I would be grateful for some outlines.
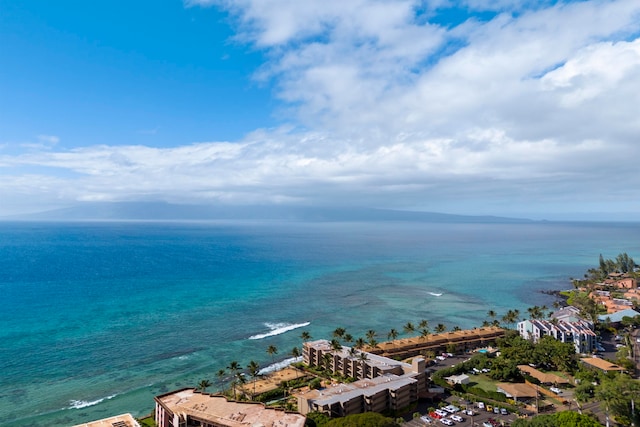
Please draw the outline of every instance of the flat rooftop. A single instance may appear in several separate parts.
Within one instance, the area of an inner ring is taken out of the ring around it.
[[[131,414],[130,413],[119,415],[87,423],[79,424],[72,427],[140,427],[137,421],[133,418]]]
[[[366,396],[374,395],[383,390],[394,390],[405,386],[405,385],[417,382],[417,380],[406,375],[400,376],[391,374],[377,377],[373,379],[364,379],[346,384],[342,383],[333,385],[333,386],[318,390],[313,390],[297,395],[302,396],[306,399],[311,399],[323,405],[346,401],[363,395]]]
[[[288,412],[279,409],[269,408],[260,403],[251,403],[228,401],[225,397],[198,392],[193,389],[185,389],[155,397],[156,399],[168,408],[175,414],[186,414],[221,424],[231,427],[264,426],[295,427],[304,427],[306,417],[298,413]]]

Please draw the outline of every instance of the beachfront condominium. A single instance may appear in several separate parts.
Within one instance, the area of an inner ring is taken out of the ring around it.
[[[158,427],[242,427],[253,426],[294,427],[304,427],[306,419],[304,415],[279,409],[267,407],[263,403],[251,402],[240,402],[230,401],[224,396],[203,393],[191,388],[186,388],[155,397],[155,420]]]
[[[573,344],[576,352],[582,354],[590,353],[595,349],[596,343],[596,335],[593,329],[593,324],[584,320],[568,321],[556,319],[551,321],[539,319],[529,319],[518,323],[518,332],[523,338],[532,340],[536,342],[544,336],[550,336],[562,342]]]
[[[415,357],[410,364],[346,347],[335,349],[326,339],[303,343],[303,361],[311,367],[319,366],[329,370],[333,373],[358,380],[348,384],[337,384],[318,390],[311,390],[297,394],[299,411],[304,414],[314,411],[321,412],[333,417],[368,412],[382,412],[386,410],[397,410],[405,407],[418,400],[419,395],[426,392],[427,384],[424,357]]]

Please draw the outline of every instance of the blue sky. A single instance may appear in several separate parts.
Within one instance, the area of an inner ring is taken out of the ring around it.
[[[514,0],[351,0],[210,0],[111,2],[20,2],[0,0],[0,201],[0,216],[64,207],[90,201],[160,201],[201,204],[292,204],[334,206],[360,206],[459,213],[526,216],[537,218],[639,218],[637,163],[640,131],[640,4],[634,0],[607,0],[522,2]]]

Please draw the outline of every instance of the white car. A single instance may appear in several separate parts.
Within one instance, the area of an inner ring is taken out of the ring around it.
[[[467,415],[472,416],[475,414],[473,410],[469,409],[465,410],[462,412]]]
[[[457,422],[463,422],[464,420],[464,418],[458,415],[454,415],[456,414],[450,416],[451,419]]]
[[[478,408],[481,409],[485,409],[485,405],[484,402],[478,402]]]
[[[440,420],[442,424],[444,424],[448,426],[453,426],[454,424],[454,422],[446,418],[444,418]]]
[[[556,394],[561,394],[562,392],[562,390],[556,387],[550,387],[550,391],[551,391]]]
[[[424,415],[420,417],[422,421],[428,424],[431,424],[433,420],[432,419],[432,418],[426,415]]]
[[[441,417],[445,417],[449,415],[449,413],[441,409],[437,409],[436,408],[435,413]]]

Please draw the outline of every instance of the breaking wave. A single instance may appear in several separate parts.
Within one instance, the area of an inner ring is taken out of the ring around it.
[[[306,322],[297,324],[277,323],[264,323],[271,331],[265,333],[254,335],[249,337],[249,339],[254,340],[261,339],[282,334],[295,329],[307,326],[311,323],[310,322]]]
[[[294,358],[289,358],[279,362],[270,365],[260,370],[258,374],[263,375],[283,369],[293,363],[299,362],[303,360],[302,356]]]
[[[79,409],[88,407],[96,405],[106,400],[110,400],[116,396],[116,394],[115,394],[93,401],[75,400],[71,400],[70,403],[69,409]]]

